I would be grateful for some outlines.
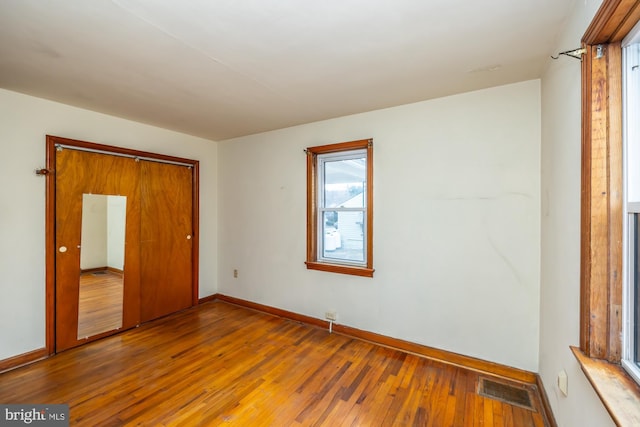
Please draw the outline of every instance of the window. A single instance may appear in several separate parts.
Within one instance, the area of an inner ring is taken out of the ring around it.
[[[373,276],[372,231],[373,206],[372,187],[372,140],[368,139],[307,148],[307,268],[311,269],[371,277]]]
[[[624,144],[623,159],[625,191],[624,206],[626,231],[624,235],[624,276],[623,280],[624,300],[623,344],[622,363],[628,372],[636,381],[640,382],[640,225],[640,87],[640,27],[636,26],[630,35],[623,42],[623,138]]]

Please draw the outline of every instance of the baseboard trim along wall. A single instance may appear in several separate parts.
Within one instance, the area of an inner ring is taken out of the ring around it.
[[[48,357],[48,353],[45,348],[41,348],[6,359],[0,360],[0,373],[40,360],[44,359]]]
[[[541,401],[543,411],[548,422],[550,427],[558,427],[557,423],[553,414],[548,396],[541,377],[539,374],[536,374],[536,383],[539,393]]]
[[[207,302],[216,300],[217,299],[219,294],[214,294],[199,299],[198,304],[202,304]]]

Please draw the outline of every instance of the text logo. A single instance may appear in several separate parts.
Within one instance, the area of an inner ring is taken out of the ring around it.
[[[4,405],[0,404],[0,426],[20,426],[29,425],[47,427],[56,427],[69,426],[69,406],[65,404],[53,404],[49,405],[43,404],[26,404],[22,405],[18,404]]]

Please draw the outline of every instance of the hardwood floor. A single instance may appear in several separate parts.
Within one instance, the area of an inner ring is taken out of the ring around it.
[[[78,339],[89,337],[108,331],[122,328],[123,304],[123,275],[109,270],[83,273],[80,277],[78,319]]]
[[[125,332],[62,353],[48,359],[0,375],[0,403],[69,403],[71,425],[198,425],[279,426],[302,425],[351,426],[546,426],[535,386],[513,383],[516,388],[533,391],[533,410],[478,395],[477,388],[481,374],[391,349],[219,301],[213,301]],[[491,378],[502,384],[506,380]]]

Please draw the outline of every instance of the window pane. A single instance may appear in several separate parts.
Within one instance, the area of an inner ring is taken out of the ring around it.
[[[640,364],[640,305],[639,301],[640,295],[640,275],[638,269],[640,264],[639,260],[640,252],[639,247],[640,243],[639,234],[639,214],[635,213],[631,215],[630,227],[631,229],[631,238],[629,256],[630,254],[630,262],[632,271],[631,275],[633,284],[632,294],[633,300],[632,308],[634,312],[633,318],[634,320],[634,339],[634,352],[633,359],[636,364]]]
[[[626,157],[627,189],[627,203],[640,202],[640,170],[637,166],[640,162],[640,67],[640,44],[635,44],[626,47],[624,53],[626,66],[624,71],[626,88],[626,109],[625,113],[626,117],[625,123],[626,129]]]
[[[323,216],[324,220],[322,225],[323,247],[323,258],[339,261],[350,262],[365,262],[364,229],[364,211],[349,212],[341,211],[324,211]]]
[[[365,207],[366,165],[366,157],[351,159],[324,161],[324,207],[357,207],[361,208]]]
[[[627,283],[625,283],[628,300],[626,312],[626,320],[629,330],[626,334],[626,342],[623,351],[624,359],[640,367],[640,274],[638,270],[640,266],[640,220],[638,212],[640,208],[640,169],[637,165],[640,160],[640,127],[637,120],[640,115],[640,70],[638,66],[640,62],[640,44],[631,44],[624,48],[624,63],[623,74],[625,90],[624,117],[625,169],[626,189],[625,208],[629,216],[626,263],[628,274]]]

